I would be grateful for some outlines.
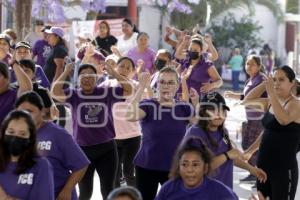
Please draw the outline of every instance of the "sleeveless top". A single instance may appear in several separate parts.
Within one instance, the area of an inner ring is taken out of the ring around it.
[[[271,170],[282,169],[291,169],[297,167],[297,161],[296,156],[298,148],[300,144],[300,123],[292,122],[286,125],[281,125],[277,120],[274,115],[268,110],[265,114],[262,120],[262,123],[265,129],[263,134],[262,139],[259,150],[258,158],[257,162],[257,166],[262,168]],[[288,103],[287,101],[284,106]]]

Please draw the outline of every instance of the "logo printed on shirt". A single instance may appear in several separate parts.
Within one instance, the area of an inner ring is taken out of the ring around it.
[[[44,46],[43,50],[43,54],[42,54],[44,58],[47,58],[51,51],[51,47],[49,46]]]
[[[51,150],[51,148],[52,142],[50,141],[42,141],[38,142],[38,148],[37,146],[38,150],[44,151],[42,150]]]
[[[34,174],[32,173],[28,173],[30,174],[20,174],[19,177],[17,184],[26,184],[31,185],[33,184],[33,180]]]

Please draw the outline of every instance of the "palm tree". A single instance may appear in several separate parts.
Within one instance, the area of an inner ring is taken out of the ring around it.
[[[176,12],[172,13],[171,21],[179,28],[183,29],[184,28],[191,29],[195,24],[199,24],[203,27],[207,26],[206,21],[208,14],[208,8],[212,9],[211,10],[210,17],[212,19],[220,14],[225,11],[234,8],[248,8],[251,14],[254,14],[255,12],[254,8],[255,4],[259,4],[265,6],[270,9],[274,16],[280,21],[283,19],[283,13],[279,5],[276,0],[255,0],[257,1],[249,0],[202,0],[198,5],[192,4],[193,15],[189,15],[181,13]]]

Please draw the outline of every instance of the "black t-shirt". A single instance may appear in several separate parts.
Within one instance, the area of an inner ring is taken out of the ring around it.
[[[110,49],[113,44],[114,46],[117,42],[117,40],[114,36],[110,35],[105,38],[100,38],[98,35],[95,39],[96,41],[96,45],[104,56],[110,55],[113,52]]]
[[[49,54],[46,60],[45,68],[45,73],[50,83],[52,83],[53,79],[55,75],[56,67],[56,63],[55,65],[54,59],[59,58],[63,59],[68,55],[68,51],[66,47],[62,45],[57,45],[53,47],[53,48]]]

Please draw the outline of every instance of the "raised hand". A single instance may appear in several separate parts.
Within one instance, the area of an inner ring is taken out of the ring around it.
[[[150,84],[151,76],[149,72],[147,71],[145,72],[141,72],[138,77],[139,81],[140,88],[141,87],[145,87]]]

